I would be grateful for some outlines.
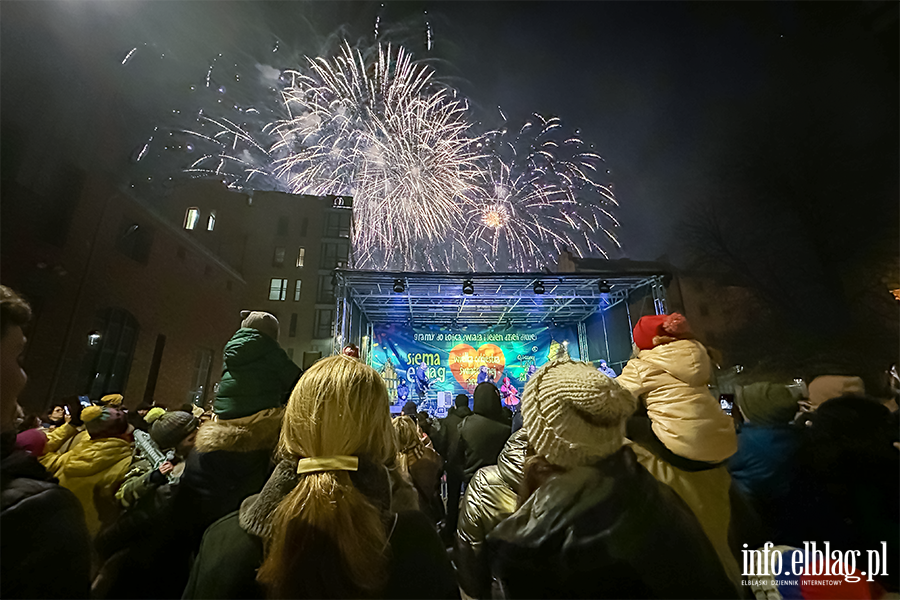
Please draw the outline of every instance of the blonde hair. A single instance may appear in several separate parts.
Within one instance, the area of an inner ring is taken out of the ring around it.
[[[408,473],[408,468],[424,455],[424,443],[420,437],[418,427],[411,417],[403,415],[394,419],[392,423],[397,435],[397,440],[399,447],[397,457],[397,461],[401,468]]]
[[[370,596],[382,589],[387,580],[387,535],[382,513],[355,487],[347,471],[325,471],[301,475],[298,483],[273,512],[271,538],[266,541],[266,557],[256,577],[271,597],[311,597]],[[279,444],[279,454],[284,459],[345,455],[358,456],[380,465],[390,462],[397,451],[394,432],[390,424],[389,403],[386,387],[376,371],[353,358],[339,355],[318,361],[300,378],[287,404]]]

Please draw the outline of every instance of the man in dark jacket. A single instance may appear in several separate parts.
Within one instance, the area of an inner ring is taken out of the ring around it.
[[[438,453],[443,457],[447,479],[447,512],[442,530],[442,534],[446,542],[451,541],[455,533],[459,510],[462,479],[462,467],[455,458],[459,443],[459,424],[466,418],[473,414],[469,406],[469,397],[465,394],[459,394],[455,399],[454,405],[448,412],[447,416],[440,420],[436,435],[432,440]]]
[[[502,586],[505,598],[737,598],[739,593],[727,576],[714,549],[690,509],[670,488],[660,483],[639,464],[631,448],[623,446],[624,421],[634,412],[635,398],[613,380],[599,373],[591,364],[567,360],[553,361],[538,371],[526,388],[522,407],[529,443],[537,454],[526,462],[519,496],[525,500],[518,510],[498,525],[488,537],[492,571]]]
[[[496,464],[499,455],[511,433],[510,423],[504,423],[501,399],[499,391],[493,384],[485,382],[478,385],[474,392],[474,414],[464,418],[458,426],[459,436],[459,445],[455,458],[462,469],[464,482],[468,483],[477,470],[485,466]]]
[[[0,549],[0,595],[4,598],[88,598],[90,593],[90,540],[81,504],[72,492],[59,486],[57,482],[35,458],[15,445],[16,436],[15,417],[18,397],[28,378],[19,363],[25,344],[23,328],[31,318],[30,306],[10,288],[0,286]],[[42,576],[49,568],[53,577]],[[73,422],[78,423],[78,416],[73,413]]]

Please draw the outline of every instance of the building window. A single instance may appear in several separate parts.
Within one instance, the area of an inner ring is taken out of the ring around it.
[[[297,319],[298,314],[293,313],[291,316],[289,328],[289,337],[296,337]]]
[[[304,237],[307,235],[308,225],[308,218],[304,217],[301,221],[300,229],[299,234],[300,237]]]
[[[200,216],[200,210],[195,207],[191,207],[186,210],[184,225],[184,229],[189,230],[194,230],[199,222]]]
[[[280,301],[284,301],[286,298],[288,279],[272,278],[270,282],[269,300]]]
[[[143,264],[147,264],[153,240],[153,229],[134,222],[130,220],[126,217],[122,222],[120,228],[120,235],[116,242],[116,247],[121,253],[138,262]]]
[[[338,238],[349,238],[350,234],[351,213],[346,211],[340,212],[330,212],[326,214],[326,222],[325,237]]]
[[[110,393],[121,393],[125,390],[139,328],[136,319],[126,310],[119,308],[109,308],[97,314],[94,329],[100,333],[98,343],[85,355],[82,388],[86,394],[94,399]]]
[[[211,210],[208,219],[207,227],[207,231],[213,231],[215,227],[216,219],[216,210]]]
[[[277,226],[277,235],[288,235],[288,223],[289,225],[288,217],[284,216],[278,217]]]
[[[314,337],[320,339],[332,337],[334,312],[334,309],[316,309],[315,315],[314,332]]]
[[[285,247],[275,247],[273,257],[272,265],[276,267],[282,267],[284,263],[285,253]]]
[[[332,281],[332,274],[324,274],[318,276],[317,299],[317,303],[329,303],[334,302],[335,296]]]
[[[301,269],[304,265],[305,255],[305,247],[300,247],[298,251],[296,262],[296,267]]]
[[[298,279],[295,281],[294,300],[296,302],[298,302],[301,298],[301,286],[302,280]]]
[[[349,242],[326,242],[322,244],[322,253],[320,263],[320,268],[325,269],[343,268],[347,266],[349,251]]]

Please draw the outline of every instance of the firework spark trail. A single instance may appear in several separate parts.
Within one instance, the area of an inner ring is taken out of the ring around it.
[[[558,117],[544,118],[536,113],[532,119],[522,125],[514,139],[509,139],[510,125],[484,136],[485,144],[491,148],[477,209],[467,223],[472,237],[486,245],[476,256],[484,256],[487,268],[496,269],[501,262],[520,270],[538,269],[548,266],[545,261],[566,249],[579,257],[597,252],[606,257],[608,253],[595,234],[599,232],[619,248],[614,229],[619,225],[606,207],[617,205],[611,187],[596,182],[593,178],[602,159],[594,153],[582,151],[583,142],[577,136],[557,140],[553,136],[562,133],[563,125]]]
[[[414,268],[423,251],[431,250],[431,258],[442,270],[451,268],[443,259],[434,260],[435,253],[441,254],[446,236],[462,229],[467,206],[476,184],[478,154],[472,152],[466,104],[434,84],[431,69],[414,63],[407,51],[379,45],[377,59],[367,64],[360,52],[345,45],[335,60],[315,59],[309,61],[309,74],[292,72],[292,83],[284,91],[284,102],[293,116],[276,124],[274,129],[280,140],[272,148],[273,153],[284,156],[276,161],[276,175],[288,182],[291,192],[311,194],[348,194],[353,196],[356,225],[353,238],[356,267],[369,268],[386,265],[396,269]]]
[[[190,135],[205,148],[185,171],[193,176],[218,178],[234,189],[273,189],[297,194],[354,196],[353,268],[408,270],[531,270],[554,266],[558,254],[565,249],[580,257],[619,248],[615,233],[618,224],[611,211],[617,204],[611,186],[598,182],[607,172],[600,156],[586,148],[577,131],[569,134],[558,117],[545,118],[536,114],[520,126],[513,127],[500,109],[505,127],[479,135],[474,133],[467,102],[452,89],[436,83],[434,70],[415,61],[404,48],[380,44],[364,53],[345,43],[333,58],[308,58],[306,67],[281,72],[257,64],[273,97],[268,103],[254,95],[252,109],[234,106],[237,116],[208,117],[201,109],[195,128],[172,129],[180,135]],[[210,63],[205,82],[221,107],[224,88],[212,84],[211,75],[219,56]]]

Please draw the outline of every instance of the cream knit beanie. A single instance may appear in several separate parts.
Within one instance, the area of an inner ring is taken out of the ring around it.
[[[255,329],[269,336],[277,341],[279,336],[279,323],[276,317],[270,313],[259,311],[241,311],[242,320],[241,327]]]
[[[636,399],[615,381],[599,372],[591,364],[567,359],[547,363],[532,376],[525,388],[522,404],[524,423],[531,446],[551,463],[566,468],[592,464],[614,453],[623,445],[625,421],[636,409]]]

